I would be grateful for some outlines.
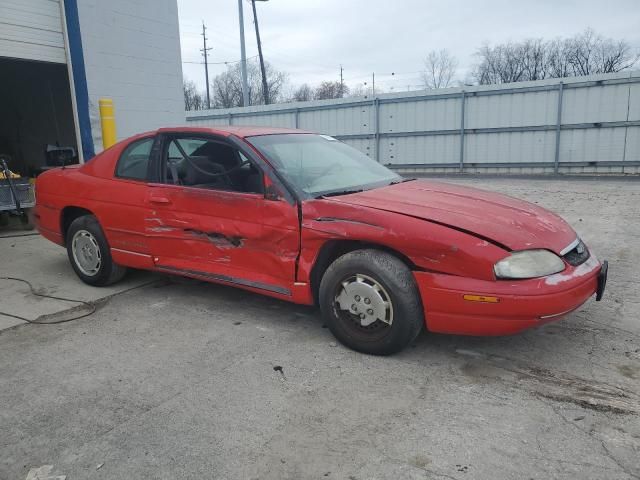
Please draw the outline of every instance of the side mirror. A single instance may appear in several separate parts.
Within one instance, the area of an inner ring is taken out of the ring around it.
[[[266,174],[264,177],[264,185],[265,199],[274,201],[278,201],[283,197],[283,193],[279,189],[271,180]]]
[[[272,185],[266,188],[265,189],[265,199],[269,200],[276,201],[280,200],[283,196],[282,193],[274,186]]]

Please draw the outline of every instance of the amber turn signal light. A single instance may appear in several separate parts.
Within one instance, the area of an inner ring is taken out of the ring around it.
[[[463,296],[464,300],[476,302],[491,303],[499,303],[499,298],[494,296],[488,296],[476,295],[466,294]]]

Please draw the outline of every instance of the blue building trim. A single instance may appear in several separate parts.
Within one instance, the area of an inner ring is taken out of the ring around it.
[[[95,152],[92,134],[89,111],[89,100],[81,36],[78,10],[77,5],[77,0],[65,0],[64,5],[67,29],[68,42],[71,58],[78,118],[79,122],[79,128],[81,137],[80,142],[85,162],[89,160],[95,156]]]

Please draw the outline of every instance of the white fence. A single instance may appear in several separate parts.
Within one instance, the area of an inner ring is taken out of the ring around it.
[[[334,136],[359,149],[379,162],[406,173],[433,172],[590,173],[640,173],[640,71],[615,74],[493,85],[379,95],[374,98],[359,98],[305,102],[193,112],[187,112],[186,124],[195,126],[256,125],[298,128]]]

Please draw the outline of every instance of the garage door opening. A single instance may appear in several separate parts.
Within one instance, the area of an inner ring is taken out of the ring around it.
[[[0,119],[0,155],[7,159],[11,170],[25,176],[35,177],[45,169],[64,164],[78,163],[77,139],[74,125],[73,108],[67,66],[62,64],[4,58],[0,58],[0,104],[2,108]]]

